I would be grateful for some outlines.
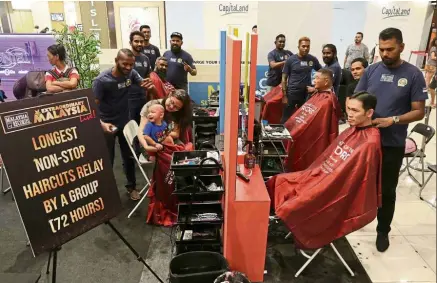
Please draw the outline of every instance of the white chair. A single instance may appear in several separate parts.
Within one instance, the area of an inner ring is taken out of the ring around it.
[[[304,256],[308,259],[300,269],[299,269],[295,275],[296,279],[298,277],[311,262],[319,253],[323,248],[318,248],[311,256],[307,254],[302,250],[300,250],[301,254]],[[331,248],[333,249],[337,256],[350,274],[353,278],[355,275],[354,273],[351,269],[341,255],[336,248],[333,243],[330,243]],[[285,239],[288,239],[291,235],[292,237],[292,232],[288,233]]]
[[[131,120],[123,129],[123,133],[131,151],[133,156],[147,183],[141,191],[140,194],[143,194],[142,198],[139,201],[129,214],[128,217],[129,219],[131,216],[141,204],[147,196],[148,190],[147,188],[151,185],[151,183],[144,169],[145,166],[150,166],[155,163],[148,161],[141,153],[139,159],[135,152],[133,144],[134,140],[137,135],[138,125],[135,120]],[[146,193],[143,192],[147,189]]]

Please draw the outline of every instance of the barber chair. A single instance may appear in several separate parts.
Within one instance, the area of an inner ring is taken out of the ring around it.
[[[301,250],[300,251],[303,256],[307,258],[307,260],[301,268],[296,272],[295,277],[297,278],[305,269],[314,259],[320,252],[323,249],[327,247],[326,245],[325,247],[317,249],[312,255],[308,255],[305,251]],[[353,278],[355,275],[351,268],[349,266],[336,248],[334,244],[330,243],[329,245],[334,251],[337,256],[349,273]],[[287,239],[293,235],[290,231],[286,236],[285,239]]]
[[[425,174],[426,170],[425,165],[425,160],[426,156],[425,151],[425,147],[434,136],[435,134],[435,129],[428,125],[422,123],[418,123],[413,128],[408,136],[409,138],[414,132],[422,136],[422,142],[420,147],[414,152],[405,154],[403,158],[406,158],[406,166],[400,171],[399,175],[402,175],[406,170],[409,176],[419,187],[423,186],[425,179]],[[419,158],[419,163],[421,168],[417,169],[421,172],[421,180],[417,180],[413,175],[410,170],[412,162],[417,158]]]
[[[422,192],[430,180],[434,175],[436,172],[436,164],[432,165],[428,165],[428,168],[430,171],[431,172],[427,179],[421,187],[419,194],[420,199],[428,203],[435,208],[436,206],[436,197],[434,197],[434,201],[432,202],[428,200],[422,198]]]

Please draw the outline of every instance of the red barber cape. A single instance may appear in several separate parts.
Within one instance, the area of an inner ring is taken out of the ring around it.
[[[285,167],[288,172],[294,172],[303,170],[309,167],[331,143],[338,135],[338,123],[341,116],[341,108],[334,93],[329,91],[315,93],[305,104],[294,113],[284,125],[290,133],[294,141],[287,144],[288,157],[285,161]]]
[[[280,85],[279,85],[275,87],[263,97],[264,100],[266,104],[265,105],[263,109],[262,115],[262,119],[268,121],[270,125],[271,124],[280,124],[282,116],[284,106],[282,102],[283,94],[282,89]]]
[[[323,247],[331,242],[363,227],[372,221],[377,216],[377,209],[381,204],[381,164],[382,158],[379,129],[370,127],[358,129],[360,128],[351,127],[343,132],[319,157],[308,169],[298,172],[281,174],[271,178],[266,184],[277,215],[291,231],[299,247],[305,249],[315,249]]]

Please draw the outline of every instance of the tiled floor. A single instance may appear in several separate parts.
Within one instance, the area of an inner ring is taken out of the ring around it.
[[[376,220],[362,229],[353,233],[347,237],[371,279],[374,283],[385,282],[436,282],[436,209],[419,199],[419,187],[404,173],[400,178],[397,190],[397,201],[395,214],[390,235],[390,248],[384,253],[379,253],[375,248],[376,232]],[[423,195],[425,199],[434,200],[436,193],[436,177],[435,174],[425,189]],[[427,156],[426,161],[435,164],[436,160],[436,137],[434,137],[427,146],[426,150]],[[436,128],[436,109],[431,114],[430,125]],[[422,140],[415,137],[416,142]],[[414,126],[410,124],[410,130]],[[415,176],[420,177],[416,172]]]

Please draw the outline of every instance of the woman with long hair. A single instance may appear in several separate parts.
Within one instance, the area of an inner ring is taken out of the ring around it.
[[[172,92],[166,97],[162,99],[154,100],[148,102],[141,111],[141,119],[137,135],[140,144],[148,153],[152,152],[156,153],[156,163],[152,180],[152,185],[147,195],[150,199],[147,217],[147,223],[166,226],[171,226],[177,221],[177,200],[173,194],[174,184],[170,168],[173,152],[178,151],[191,150],[192,148],[190,131],[192,118],[192,109],[191,100],[188,94],[183,90],[178,89]],[[174,125],[169,130],[169,135],[173,140],[175,144],[165,144],[160,151],[155,147],[148,145],[143,133],[146,126],[149,122],[147,118],[149,106],[160,103],[164,108],[164,119],[168,125]]]
[[[431,46],[428,55],[428,59],[425,68],[426,73],[425,74],[425,81],[431,95],[431,107],[435,108],[435,95],[436,97],[435,88],[430,84],[432,77],[436,74],[437,60],[437,37],[435,37],[431,42]]]
[[[77,88],[80,77],[78,71],[73,67],[69,67],[66,62],[67,55],[64,46],[60,44],[55,44],[47,47],[47,57],[50,64],[55,68],[45,73],[46,88],[48,93],[57,93],[62,92],[66,90],[72,90]]]

